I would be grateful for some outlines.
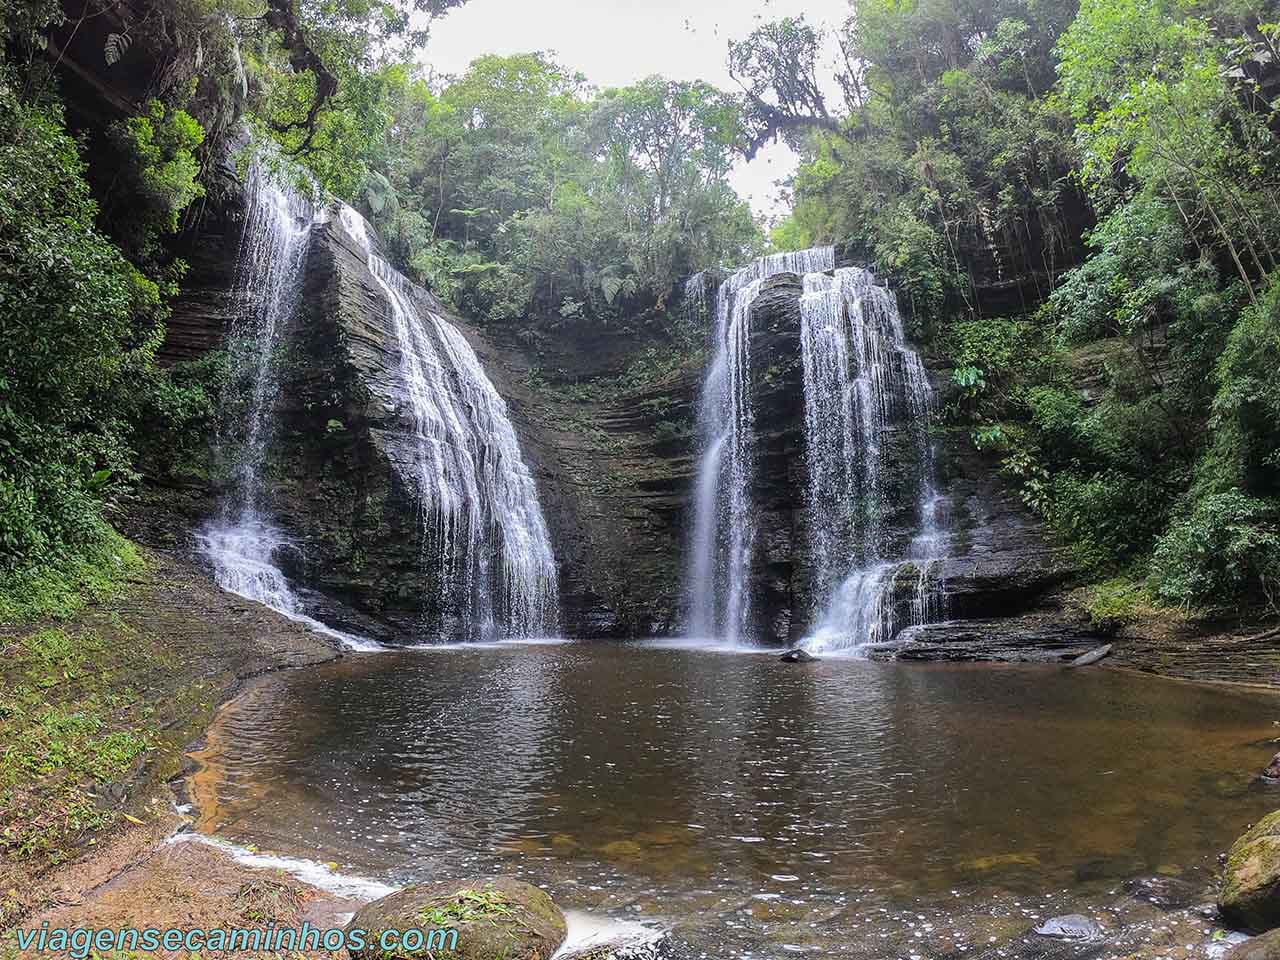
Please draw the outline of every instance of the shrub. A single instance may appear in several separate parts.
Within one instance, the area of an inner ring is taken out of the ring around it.
[[[181,213],[196,199],[205,193],[199,181],[200,165],[194,151],[204,141],[204,130],[197,121],[181,109],[166,107],[161,101],[152,99],[143,114],[115,122],[109,129],[109,138],[121,155],[121,178],[112,194],[128,206],[128,215],[117,217],[117,228],[125,236],[136,255],[151,256],[157,236],[177,231]]]
[[[1149,549],[1167,516],[1167,494],[1158,484],[1114,471],[1105,471],[1085,477],[1072,473],[1060,473],[1054,479],[1050,515],[1055,524],[1074,541],[1080,559],[1087,567],[1097,570],[1115,569]]]
[[[22,104],[0,86],[0,571],[48,559],[65,545],[82,544],[98,538],[96,497],[113,474],[127,473],[130,457],[116,393],[121,383],[148,366],[161,332],[153,321],[160,308],[158,287],[143,277],[95,227],[97,208],[89,193],[75,142],[65,133],[59,109]]]
[[[1238,599],[1250,600],[1265,599],[1274,606],[1280,586],[1280,510],[1275,502],[1260,500],[1235,490],[1207,497],[1196,504],[1190,516],[1174,524],[1156,545],[1150,574],[1155,594],[1162,600],[1187,607],[1216,608],[1233,605]]]

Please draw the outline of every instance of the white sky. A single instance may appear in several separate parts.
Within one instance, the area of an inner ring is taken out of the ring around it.
[[[487,53],[506,54],[550,50],[564,67],[582,72],[597,87],[622,86],[656,73],[677,80],[704,80],[726,90],[737,90],[725,68],[728,39],[743,39],[760,21],[804,14],[809,23],[839,26],[849,13],[849,0],[638,0],[472,0],[432,24],[430,41],[421,59],[439,73],[463,73],[474,58]],[[732,177],[733,185],[758,214],[775,215],[786,212],[776,204],[773,182],[795,172],[796,155],[779,143],[762,149],[752,164],[739,163]]]

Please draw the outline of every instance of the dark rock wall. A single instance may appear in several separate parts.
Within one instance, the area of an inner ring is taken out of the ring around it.
[[[682,617],[681,586],[686,564],[688,531],[685,510],[696,464],[691,430],[701,383],[701,364],[691,362],[641,386],[619,383],[620,375],[636,356],[638,343],[626,335],[604,335],[600,351],[582,358],[596,380],[587,391],[562,382],[530,385],[534,367],[526,348],[514,342],[511,330],[498,329],[489,335],[458,321],[508,406],[520,437],[525,458],[534,472],[558,561],[563,629],[572,636],[617,637],[667,635],[678,632]]]
[[[694,357],[651,378],[624,377],[627,367],[664,345],[660,331],[565,330],[562,343],[530,345],[516,326],[482,330],[451,316],[476,351],[508,407],[537,484],[559,562],[563,630],[574,637],[620,637],[676,634],[681,629],[691,516],[689,496],[698,462],[694,430],[705,357]],[[364,255],[334,217],[317,229],[306,261],[303,292],[282,365],[278,431],[266,472],[271,485],[271,515],[292,536],[295,548],[281,563],[295,580],[310,589],[326,620],[379,638],[425,635],[439,627],[420,599],[433,594],[434,564],[423,562],[417,502],[394,466],[410,457],[412,423],[397,395],[398,351],[388,303],[366,266]],[[754,500],[758,505],[752,613],[763,639],[785,644],[804,635],[821,600],[813,596],[806,544],[803,378],[799,341],[800,278],[783,274],[768,281],[752,309],[752,377],[758,433]],[[954,533],[953,552],[941,569],[951,617],[999,617],[1030,609],[1069,572],[1063,555],[963,436],[946,436],[938,448]],[[211,220],[192,249],[190,281],[176,307],[164,355],[172,360],[194,356],[219,343],[239,306],[231,293],[241,214],[233,207]],[[905,506],[888,524],[900,539],[908,535],[913,519]],[[428,292],[418,291],[422,307],[447,312]]]

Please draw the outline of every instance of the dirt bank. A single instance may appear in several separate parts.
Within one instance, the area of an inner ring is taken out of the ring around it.
[[[219,851],[200,844],[164,844],[185,819],[175,811],[170,782],[183,772],[187,748],[202,735],[218,706],[233,697],[248,678],[279,669],[317,664],[341,655],[331,642],[263,607],[221,591],[203,569],[170,551],[146,550],[144,568],[130,574],[117,599],[89,605],[69,620],[0,629],[0,930],[41,923],[114,926],[126,923],[189,926],[219,922],[240,926],[253,917],[283,922],[340,908],[343,904],[285,877],[247,869]]]

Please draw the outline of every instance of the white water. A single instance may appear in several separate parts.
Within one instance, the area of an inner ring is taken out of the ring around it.
[[[698,414],[702,452],[697,476],[687,602],[689,611],[688,633],[697,637],[720,637],[733,645],[751,639],[749,571],[757,534],[749,492],[754,466],[754,415],[750,394],[750,308],[766,279],[781,273],[805,274],[834,268],[834,250],[829,247],[758,258],[723,281],[715,297],[714,355],[705,380]],[[703,276],[692,277],[686,289],[700,296],[705,284]]]
[[[436,565],[437,605],[456,632],[473,640],[503,636],[544,636],[555,633],[559,614],[555,560],[532,474],[525,463],[507,409],[467,341],[442,315],[417,307],[410,283],[375,252],[365,220],[345,205],[340,212],[341,223],[366,254],[368,266],[390,306],[401,357],[399,372],[403,399],[412,417],[418,442],[407,478],[418,494],[426,560]]]
[[[186,830],[172,835],[165,841],[166,845],[197,843],[216,849],[241,865],[268,873],[283,872],[308,885],[338,897],[364,902],[380,899],[398,891],[404,887],[376,879],[337,872],[333,866],[313,860],[257,851],[211,835]],[[564,942],[551,959],[579,956],[589,951],[608,948],[625,955],[654,945],[666,938],[666,931],[638,922],[615,918],[583,910],[567,909],[564,913],[567,928]]]
[[[766,278],[789,271],[804,278],[801,311],[805,393],[806,504],[815,596],[821,600],[804,646],[815,651],[854,651],[892,637],[902,627],[935,619],[939,604],[932,574],[945,549],[928,432],[934,399],[920,356],[908,346],[895,298],[864,269],[834,268],[834,250],[828,247],[762,258],[725,279],[715,297],[714,354],[706,377],[699,414],[702,450],[694,492],[694,524],[688,580],[688,634],[737,646],[753,641],[751,578],[756,531],[751,489],[755,472],[755,422],[751,401],[750,310]],[[917,469],[912,477],[916,531],[907,548],[895,550],[887,538],[886,516],[893,509],[886,475],[893,453],[887,440],[891,431],[907,431]],[[685,287],[689,298],[702,300],[706,283],[700,274]],[[911,596],[904,603],[902,582],[912,577]]]
[[[199,533],[199,545],[213,564],[216,582],[224,589],[261,604],[357,650],[381,649],[375,642],[333,629],[309,616],[278,565],[280,555],[290,547],[282,533],[268,521],[267,493],[259,472],[273,435],[273,411],[279,388],[276,361],[285,325],[297,302],[299,280],[313,226],[325,218],[301,195],[274,181],[255,166],[250,169],[248,214],[237,264],[235,294],[240,302],[239,318],[230,334],[234,360],[252,381],[246,407],[238,427],[244,435],[234,465],[232,489],[217,517]]]
[[[908,346],[895,297],[866,270],[846,267],[828,275],[806,275],[801,306],[806,413],[807,504],[816,596],[828,598],[803,646],[812,651],[855,651],[890,639],[902,628],[936,619],[941,603],[933,575],[946,546],[938,515],[941,501],[935,486],[931,443],[927,432],[933,409],[932,389],[920,356]],[[903,467],[903,454],[916,461],[908,479],[914,484],[916,530],[903,556],[888,541],[885,520],[891,505],[886,473],[892,466]],[[908,443],[892,449],[887,441],[891,430],[906,431]]]

